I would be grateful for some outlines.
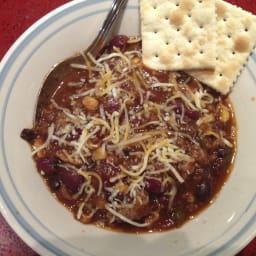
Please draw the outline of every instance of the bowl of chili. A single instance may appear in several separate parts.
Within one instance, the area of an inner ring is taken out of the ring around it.
[[[87,58],[70,63],[72,71],[61,81],[61,86],[51,83],[41,90],[44,80],[52,65],[83,50],[95,36],[110,6],[109,1],[78,1],[67,4],[52,12],[35,24],[14,44],[1,63],[1,101],[1,174],[0,184],[2,213],[13,228],[29,245],[41,254],[56,255],[129,255],[133,254],[166,255],[171,251],[176,255],[208,255],[223,254],[232,255],[255,236],[255,202],[254,173],[255,159],[253,155],[255,147],[254,131],[256,127],[255,112],[256,78],[254,73],[256,53],[252,54],[229,97],[222,97],[182,72],[173,73],[149,70],[143,66],[140,58],[139,21],[139,11],[136,1],[129,2],[118,32],[119,36],[115,37],[99,58],[88,57],[91,64],[85,66]],[[201,94],[199,103],[194,99]],[[87,27],[86,34],[81,28]],[[187,100],[193,98],[193,103]]]

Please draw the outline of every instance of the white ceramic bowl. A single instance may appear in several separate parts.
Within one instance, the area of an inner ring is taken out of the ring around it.
[[[94,0],[74,1],[59,8],[43,18],[22,35],[6,55],[1,64],[0,73],[0,182],[1,199],[0,203],[1,211],[9,223],[25,242],[42,255],[73,255],[116,256],[145,255],[149,256],[180,255],[233,255],[249,242],[256,234],[256,173],[255,169],[256,163],[255,151],[256,147],[256,53],[252,54],[231,95],[237,116],[239,130],[238,135],[238,148],[237,157],[234,169],[228,181],[217,198],[216,202],[196,218],[183,226],[179,229],[162,233],[137,235],[117,233],[99,229],[93,226],[83,225],[73,219],[70,213],[51,196],[36,171],[27,143],[20,139],[20,133],[23,128],[32,126],[34,111],[39,89],[47,73],[52,65],[86,47],[94,37],[103,21],[106,14],[111,5],[111,1]],[[139,20],[138,1],[130,0],[120,28],[120,33],[130,35],[137,35],[139,31]]]

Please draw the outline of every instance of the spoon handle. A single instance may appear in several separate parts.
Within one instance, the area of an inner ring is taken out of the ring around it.
[[[111,8],[99,32],[95,39],[85,51],[85,54],[89,53],[93,56],[96,57],[101,50],[105,47],[107,43],[109,38],[108,37],[109,34],[112,29],[115,22],[120,16],[127,3],[127,0],[114,0],[112,4]]]

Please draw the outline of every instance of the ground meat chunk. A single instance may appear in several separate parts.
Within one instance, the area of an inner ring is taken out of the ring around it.
[[[71,157],[65,149],[61,149],[63,150],[57,150],[56,153],[56,157],[63,161],[63,162],[75,165],[81,165],[83,163],[81,159],[77,157]]]
[[[134,220],[139,220],[149,214],[149,207],[148,205],[149,201],[149,197],[147,193],[147,192],[141,190],[137,190],[137,195],[135,199],[134,198],[135,202],[133,206],[134,207],[125,206],[118,209],[118,212],[122,215],[129,219]]]
[[[190,154],[195,160],[197,162],[204,165],[208,163],[208,158],[207,154],[203,148],[196,144],[194,144],[192,145],[188,148],[189,152],[189,156]]]

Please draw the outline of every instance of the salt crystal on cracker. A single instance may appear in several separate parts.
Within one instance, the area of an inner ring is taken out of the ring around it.
[[[153,69],[164,70],[180,70],[210,68],[214,68],[216,61],[216,29],[215,0],[140,0],[141,28],[143,61],[145,65]]]
[[[216,67],[214,71],[205,70],[203,71],[195,71],[189,72],[190,74],[202,82],[206,84],[223,94],[229,93],[234,84],[241,72],[247,60],[255,45],[256,39],[256,16],[238,7],[221,0],[216,0],[217,25],[217,54]]]

